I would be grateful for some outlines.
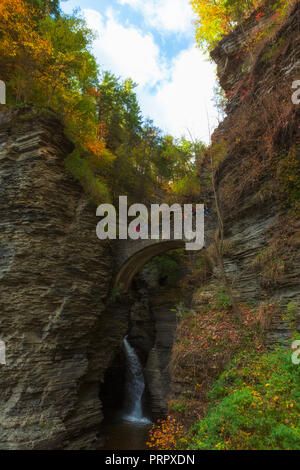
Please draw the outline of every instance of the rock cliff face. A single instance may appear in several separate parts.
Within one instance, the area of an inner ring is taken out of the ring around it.
[[[134,290],[135,298],[132,302],[129,326],[129,338],[130,342],[135,348],[139,352],[144,368],[146,387],[145,404],[147,409],[150,411],[153,418],[160,418],[166,415],[168,410],[168,396],[170,389],[170,363],[175,332],[177,323],[176,318],[176,303],[180,302],[180,294],[178,297],[178,290],[171,286],[160,287],[156,281],[146,282],[145,269],[142,274],[135,279]]]
[[[151,309],[153,317],[153,322],[155,330],[155,338],[154,343],[149,353],[145,369],[146,381],[150,397],[151,410],[154,418],[160,418],[166,415],[168,410],[167,402],[170,389],[170,364],[175,332],[177,324],[175,307],[176,305],[176,293],[170,288],[166,288],[164,292],[160,292],[158,288],[155,293],[152,293],[151,300]]]
[[[300,79],[300,3],[296,2],[283,20],[274,13],[271,2],[267,2],[267,7],[254,14],[230,34],[224,38],[212,53],[212,57],[217,64],[220,82],[227,96],[227,116],[214,133],[211,146],[199,172],[201,183],[202,196],[212,211],[216,211],[211,185],[207,176],[211,169],[211,157],[217,161],[216,187],[224,225],[224,266],[240,305],[247,304],[261,314],[265,324],[265,341],[267,348],[281,342],[290,348],[294,331],[300,331],[300,230],[299,210],[300,192],[300,106],[292,103],[292,82]],[[185,357],[179,354],[173,358],[175,366],[172,371],[171,398],[187,407],[185,393],[191,403],[205,406],[206,395],[198,388],[193,367]],[[214,283],[220,276],[218,264],[210,248],[209,258],[212,263],[213,279],[203,283],[194,291],[192,307],[196,313],[206,312],[212,297],[217,295]],[[201,357],[197,357],[197,375],[199,384],[211,383],[221,372],[229,358],[223,361],[210,355],[201,362]],[[178,335],[184,344],[185,335],[179,331]],[[190,418],[195,421],[194,411],[191,407]],[[190,335],[198,336],[194,329]],[[170,411],[174,409],[170,400]]]
[[[12,113],[1,112],[0,131],[0,254],[0,339],[6,343],[6,365],[0,365],[0,449],[18,449],[87,448],[96,446],[97,430],[102,417],[99,389],[107,368],[126,331],[128,320],[125,306],[115,310],[113,314],[105,308],[113,267],[111,252],[108,246],[98,240],[95,234],[96,220],[95,209],[88,204],[80,187],[65,170],[63,160],[73,147],[63,133],[61,124],[54,117],[24,111]]]
[[[146,399],[148,407],[156,418],[167,413],[167,397],[169,389],[169,366],[177,315],[173,312],[176,293],[156,287],[151,289],[137,279],[130,294],[113,301],[108,297],[118,268],[116,261],[123,260],[119,242],[109,245],[97,239],[95,230],[97,221],[94,207],[88,203],[80,186],[65,169],[64,160],[73,148],[63,132],[63,127],[54,115],[28,110],[10,112],[3,107],[0,117],[0,208],[1,212],[0,231],[0,338],[6,345],[6,365],[0,365],[0,449],[77,449],[98,448],[102,439],[100,425],[104,417],[103,406],[122,406],[122,385],[124,381],[124,363],[122,359],[122,340],[127,333],[143,360],[148,391]]]
[[[236,294],[242,302],[252,302],[257,305],[266,300],[277,305],[266,339],[269,344],[290,339],[290,323],[283,320],[283,313],[289,303],[294,303],[299,326],[300,316],[300,255],[299,246],[300,232],[299,209],[300,189],[299,185],[300,157],[300,134],[299,129],[300,107],[292,103],[292,82],[300,78],[300,6],[299,1],[290,9],[284,20],[280,19],[272,7],[273,2],[266,2],[266,7],[255,13],[231,34],[225,37],[211,55],[218,66],[218,76],[228,98],[227,117],[214,134],[213,146],[222,148],[223,154],[217,176],[218,189],[224,220],[227,249],[225,256],[226,269],[232,280]]]

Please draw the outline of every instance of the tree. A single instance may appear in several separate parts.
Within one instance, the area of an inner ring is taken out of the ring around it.
[[[247,16],[256,8],[264,4],[264,0],[191,0],[192,7],[197,17],[196,24],[196,39],[201,47],[205,50],[212,50],[225,34],[229,33],[241,20]]]
[[[60,13],[59,2],[59,0],[26,0],[27,2],[35,8],[41,10],[44,14],[49,15],[53,15],[56,17],[58,17]]]
[[[80,144],[83,150],[90,152],[102,158],[105,146],[100,138],[99,125],[97,118],[97,109],[94,91],[98,85],[98,67],[94,57],[89,50],[94,36],[82,18],[72,15],[61,15],[58,19],[48,15],[39,22],[39,32],[52,46],[52,53],[36,91],[36,100],[49,106],[59,112],[67,126],[69,135]]]
[[[133,145],[137,141],[137,137],[141,129],[141,113],[134,90],[137,85],[130,79],[121,82],[116,76],[111,73],[106,71],[103,75],[97,90],[97,98],[98,114],[102,132],[102,136],[107,146],[111,151],[115,151],[119,147],[126,142],[128,147]]]
[[[108,194],[117,196],[122,193],[146,202],[164,192],[171,182],[180,181],[192,168],[193,152],[188,142],[183,139],[179,141],[170,136],[162,137],[161,132],[150,120],[143,121],[135,90],[136,85],[131,79],[121,80],[109,72],[100,73],[95,58],[91,52],[94,35],[85,22],[78,14],[66,15],[62,13],[57,0],[0,0],[0,61],[1,79],[6,82],[7,88],[8,104],[24,105],[33,104],[37,107],[49,108],[58,114],[65,126],[65,131],[75,145],[74,153],[66,159],[66,165],[96,202],[108,198]]]
[[[0,61],[1,79],[6,80],[8,99],[12,96],[15,98],[15,102],[27,101],[42,75],[42,72],[51,56],[52,50],[51,43],[40,35],[37,29],[37,21],[38,13],[29,5],[20,0],[2,0],[0,6]]]

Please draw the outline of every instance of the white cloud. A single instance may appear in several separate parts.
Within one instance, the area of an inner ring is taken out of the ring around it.
[[[193,12],[189,0],[118,0],[119,4],[123,5],[127,4],[134,9],[138,11],[143,15],[146,22],[153,27],[160,31],[164,31],[172,33],[186,33],[190,34],[192,30]]]
[[[162,128],[163,132],[170,133],[176,137],[184,135],[188,136],[190,131],[194,137],[208,141],[208,135],[207,112],[211,121],[211,127],[215,122],[216,113],[211,103],[214,83],[214,66],[208,62],[200,50],[193,46],[182,51],[171,61],[167,62],[151,34],[143,32],[134,26],[122,24],[114,10],[107,10],[103,16],[95,10],[84,10],[84,14],[90,27],[99,34],[94,44],[94,52],[102,69],[111,71],[118,76],[125,78],[130,77],[138,84],[137,93],[142,110],[144,116],[154,120],[154,124]],[[138,2],[141,0],[127,0],[126,1]]]
[[[214,66],[208,62],[200,51],[194,47],[190,47],[179,54],[173,62],[171,70],[171,78],[160,85],[154,95],[150,95],[146,93],[141,93],[141,100],[144,112],[150,115],[158,126],[175,136],[179,136],[184,135],[189,136],[189,132],[195,137],[208,141],[209,134],[208,129],[208,120],[212,128],[216,123],[216,112],[211,102],[215,82],[214,77]]]
[[[117,75],[121,75],[124,78],[131,78],[141,86],[153,86],[164,77],[164,67],[163,63],[160,59],[159,49],[150,33],[146,34],[132,26],[125,27],[117,21],[112,11],[107,11],[105,18],[98,12],[93,10],[84,10],[85,17],[89,26],[98,33],[98,37],[94,43],[94,52],[103,68],[110,70]]]

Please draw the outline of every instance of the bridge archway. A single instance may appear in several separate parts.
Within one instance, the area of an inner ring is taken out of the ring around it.
[[[191,241],[184,238],[180,239],[173,239],[169,240],[159,239],[134,240],[130,239],[114,241],[114,250],[116,262],[116,275],[113,285],[114,289],[118,288],[120,293],[127,293],[135,276],[147,262],[156,256],[169,251],[182,248],[186,248],[186,243]],[[203,247],[204,249],[208,248],[213,241],[214,235],[217,225],[217,219],[216,214],[212,213],[209,217],[205,219],[205,242]]]
[[[152,244],[141,249],[137,251],[128,258],[120,268],[117,274],[115,279],[114,288],[118,288],[120,291],[120,293],[127,293],[131,285],[133,279],[140,269],[149,261],[153,258],[163,253],[173,250],[185,247],[185,242],[182,240],[173,240],[163,241]]]

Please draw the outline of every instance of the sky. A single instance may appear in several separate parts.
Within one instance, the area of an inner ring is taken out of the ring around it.
[[[131,78],[137,85],[136,91],[143,116],[153,120],[155,125],[161,128],[163,132],[178,138],[184,136],[209,142],[209,127],[213,128],[217,122],[217,113],[212,104],[213,89],[216,83],[215,72],[216,67],[208,59],[195,45],[194,35],[193,12],[188,0],[68,0],[61,3],[64,13],[70,13],[78,7],[86,19],[88,26],[96,32],[97,36],[93,44],[93,52],[101,69],[110,71],[122,79]]]

